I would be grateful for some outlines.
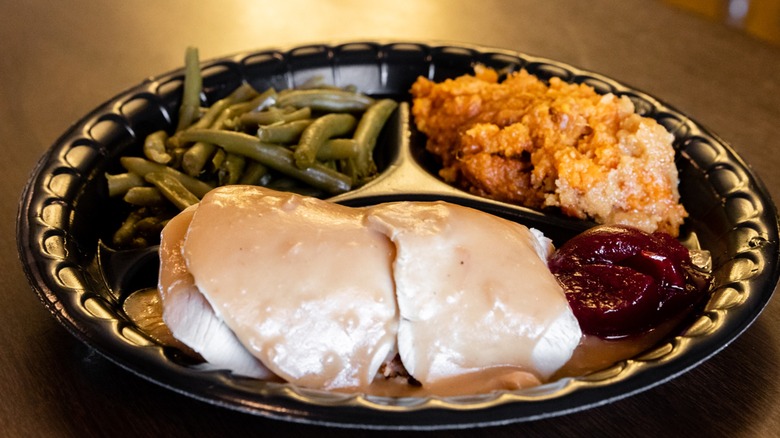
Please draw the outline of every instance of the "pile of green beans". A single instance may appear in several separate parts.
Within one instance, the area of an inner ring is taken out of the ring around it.
[[[376,176],[377,169],[372,157],[380,132],[398,104],[392,99],[375,99],[349,87],[341,88],[314,82],[295,89],[258,91],[245,82],[224,98],[206,107],[201,106],[202,80],[197,48],[190,47],[186,50],[182,100],[174,132],[160,130],[147,135],[142,146],[143,156],[124,156],[119,159],[125,172],[106,175],[109,197],[122,199],[130,208],[130,213],[112,237],[112,244],[118,248],[143,247],[158,243],[160,232],[170,218],[182,210],[196,203],[210,190],[218,186],[233,184],[261,185],[278,190],[291,191],[311,196],[326,197],[342,193],[361,186]]]

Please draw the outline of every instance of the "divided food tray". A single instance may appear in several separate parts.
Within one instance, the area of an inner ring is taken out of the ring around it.
[[[432,429],[495,425],[560,415],[611,402],[668,381],[702,362],[729,344],[755,320],[770,298],[779,278],[777,210],[759,179],[729,145],[685,115],[649,95],[601,75],[558,62],[507,50],[460,44],[385,41],[311,45],[238,54],[202,63],[204,92],[208,104],[218,100],[245,81],[259,90],[292,88],[316,77],[335,86],[353,85],[368,95],[393,97],[403,103],[385,128],[374,155],[381,175],[363,187],[331,199],[349,205],[365,205],[394,200],[445,200],[477,208],[542,230],[558,244],[593,225],[552,212],[541,212],[481,198],[447,185],[438,178],[436,161],[425,151],[425,138],[415,130],[409,111],[409,88],[419,75],[438,81],[470,73],[478,62],[506,73],[523,68],[545,80],[553,76],[593,86],[598,92],[629,96],[640,114],[657,120],[674,134],[682,202],[690,214],[681,231],[681,238],[712,253],[715,282],[710,302],[679,333],[634,358],[587,376],[563,379],[534,388],[463,397],[388,398],[319,391],[237,377],[222,371],[204,371],[175,349],[158,345],[133,325],[122,311],[122,302],[132,291],[156,285],[156,249],[116,251],[104,244],[127,212],[119,201],[108,199],[104,174],[122,171],[117,158],[124,154],[139,155],[143,137],[154,131],[173,127],[180,102],[183,69],[154,77],[116,96],[81,119],[50,148],[35,167],[22,196],[17,225],[18,248],[26,274],[43,303],[70,332],[117,364],[157,384],[212,404],[277,419],[334,426],[391,429]]]

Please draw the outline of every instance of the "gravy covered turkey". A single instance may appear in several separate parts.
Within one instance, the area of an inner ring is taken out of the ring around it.
[[[467,393],[519,388],[541,383],[569,361],[583,334],[562,289],[546,265],[552,246],[542,235],[521,225],[462,206],[440,202],[403,202],[356,208],[253,186],[227,186],[210,191],[201,201],[172,220],[162,233],[159,289],[163,304],[163,318],[175,336],[209,361],[239,374],[263,378],[270,375],[301,386],[330,390],[370,392],[386,383],[388,371],[400,368],[410,383],[434,390],[468,379]],[[225,342],[213,342],[218,333]]]

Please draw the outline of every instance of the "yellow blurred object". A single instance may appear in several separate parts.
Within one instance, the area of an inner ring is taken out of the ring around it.
[[[724,23],[730,26],[741,29],[749,34],[766,41],[780,45],[780,0],[661,0],[665,3],[700,15],[707,18]]]
[[[754,0],[748,13],[745,20],[745,28],[750,32],[761,38],[780,44],[780,0]]]

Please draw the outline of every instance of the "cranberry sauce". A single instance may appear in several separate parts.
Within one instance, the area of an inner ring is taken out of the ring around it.
[[[709,289],[710,277],[695,267],[686,248],[670,235],[658,232],[650,234],[632,227],[611,225],[595,227],[573,238],[560,247],[549,261],[550,269],[560,282],[584,333],[604,337],[619,337],[641,333],[690,308],[701,301]]]

